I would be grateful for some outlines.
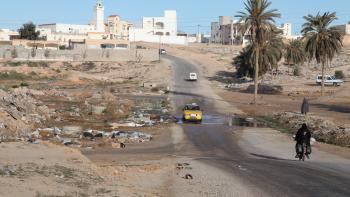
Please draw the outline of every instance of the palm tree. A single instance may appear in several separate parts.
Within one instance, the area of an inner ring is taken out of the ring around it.
[[[318,14],[315,16],[312,15],[304,16],[306,22],[303,26],[302,32],[306,43],[305,50],[308,55],[309,59],[315,58],[318,63],[322,63],[322,86],[321,91],[322,96],[324,96],[324,84],[325,66],[327,62],[331,62],[336,54],[339,53],[342,47],[342,37],[341,33],[336,30],[329,27],[331,23],[337,19],[335,11],[334,13],[327,12],[322,15]]]
[[[293,40],[288,43],[285,48],[285,55],[284,55],[286,63],[289,65],[294,65],[296,66],[301,64],[305,62],[306,60],[305,50],[304,43],[299,39],[295,39],[297,40]]]
[[[254,103],[258,102],[257,101],[258,90],[259,68],[259,61],[261,52],[261,48],[266,40],[267,35],[274,27],[275,18],[279,18],[280,16],[276,9],[268,10],[271,4],[268,0],[248,0],[245,4],[245,12],[239,12],[236,17],[240,17],[240,22],[244,22],[242,26],[241,31],[243,35],[249,34],[251,36],[251,40],[254,52],[257,58],[255,58],[255,65],[254,72],[255,70],[254,79],[255,83],[254,96]]]
[[[258,60],[260,67],[259,71],[258,76],[262,76],[268,71],[273,69],[277,67],[278,63],[283,57],[283,49],[284,45],[280,36],[280,32],[276,30],[272,30],[269,34],[266,35],[266,40],[260,48],[260,55]],[[253,43],[251,43],[241,51],[239,55],[234,58],[233,64],[237,69],[237,73],[239,77],[246,77],[244,76],[254,77],[254,73],[255,71],[254,67],[254,63],[257,57],[255,51],[255,47]]]

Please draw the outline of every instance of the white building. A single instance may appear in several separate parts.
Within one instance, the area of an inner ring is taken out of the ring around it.
[[[130,28],[129,36],[129,40],[134,42],[138,41],[162,43],[171,44],[176,44],[187,45],[188,41],[186,36],[178,36],[177,27],[177,16],[176,11],[170,10],[164,11],[164,17],[143,17],[143,23],[142,28],[133,28],[135,27]]]
[[[95,27],[91,25],[85,25],[69,24],[54,23],[50,24],[44,24],[38,25],[38,30],[43,33],[56,33],[75,34],[86,34],[89,32],[95,32]]]
[[[177,36],[177,15],[176,11],[174,11],[166,10],[164,13],[164,17],[143,17],[143,28],[145,31],[152,32],[152,34],[157,35]]]
[[[281,25],[282,26],[278,28],[283,31],[283,37],[287,38],[291,38],[292,36],[292,24],[290,23],[285,23]]]
[[[0,41],[10,41],[11,36],[19,36],[19,33],[15,31],[12,31],[8,29],[0,29]]]

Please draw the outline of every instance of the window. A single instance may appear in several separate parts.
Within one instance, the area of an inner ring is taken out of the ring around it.
[[[156,22],[155,27],[155,28],[160,29],[164,29],[164,23],[162,22]]]

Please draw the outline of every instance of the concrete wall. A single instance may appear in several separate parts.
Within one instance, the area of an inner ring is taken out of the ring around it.
[[[104,49],[106,50],[93,49],[81,50],[83,49],[69,50],[49,50],[49,57],[46,58],[45,55],[46,50],[40,49],[36,50],[36,56],[34,57],[31,56],[32,49],[28,49],[21,47],[17,47],[16,49],[18,57],[12,60],[17,61],[28,61],[26,60],[35,61],[155,61],[159,59],[158,51],[153,49],[144,49],[118,50]],[[14,48],[11,46],[0,46],[0,59],[12,59],[11,54]]]

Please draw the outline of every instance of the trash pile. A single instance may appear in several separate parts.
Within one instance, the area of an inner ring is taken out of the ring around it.
[[[309,114],[306,118],[303,114],[287,112],[280,113],[274,114],[273,118],[279,122],[287,125],[295,130],[299,129],[302,124],[306,122],[313,134],[313,137],[318,141],[341,146],[350,147],[350,125],[338,125],[330,121],[324,119],[320,117],[316,117]]]
[[[111,123],[110,125],[112,129],[116,129],[124,127],[146,127],[164,123],[165,124],[169,123],[173,121],[176,121],[173,116],[171,116],[168,109],[169,105],[165,100],[161,99],[143,99],[137,100],[136,98],[135,104],[136,106],[131,109],[132,113],[126,120],[120,121],[116,123]]]
[[[78,148],[93,148],[102,147],[121,148],[125,148],[125,144],[149,142],[153,139],[152,135],[140,132],[132,131],[115,131],[109,132],[93,130],[86,130],[82,132],[78,130],[75,132],[70,131],[68,132],[62,129],[55,127],[53,128],[37,129],[33,132],[27,136],[26,141],[34,144],[38,144],[44,141],[49,141],[53,143]]]

